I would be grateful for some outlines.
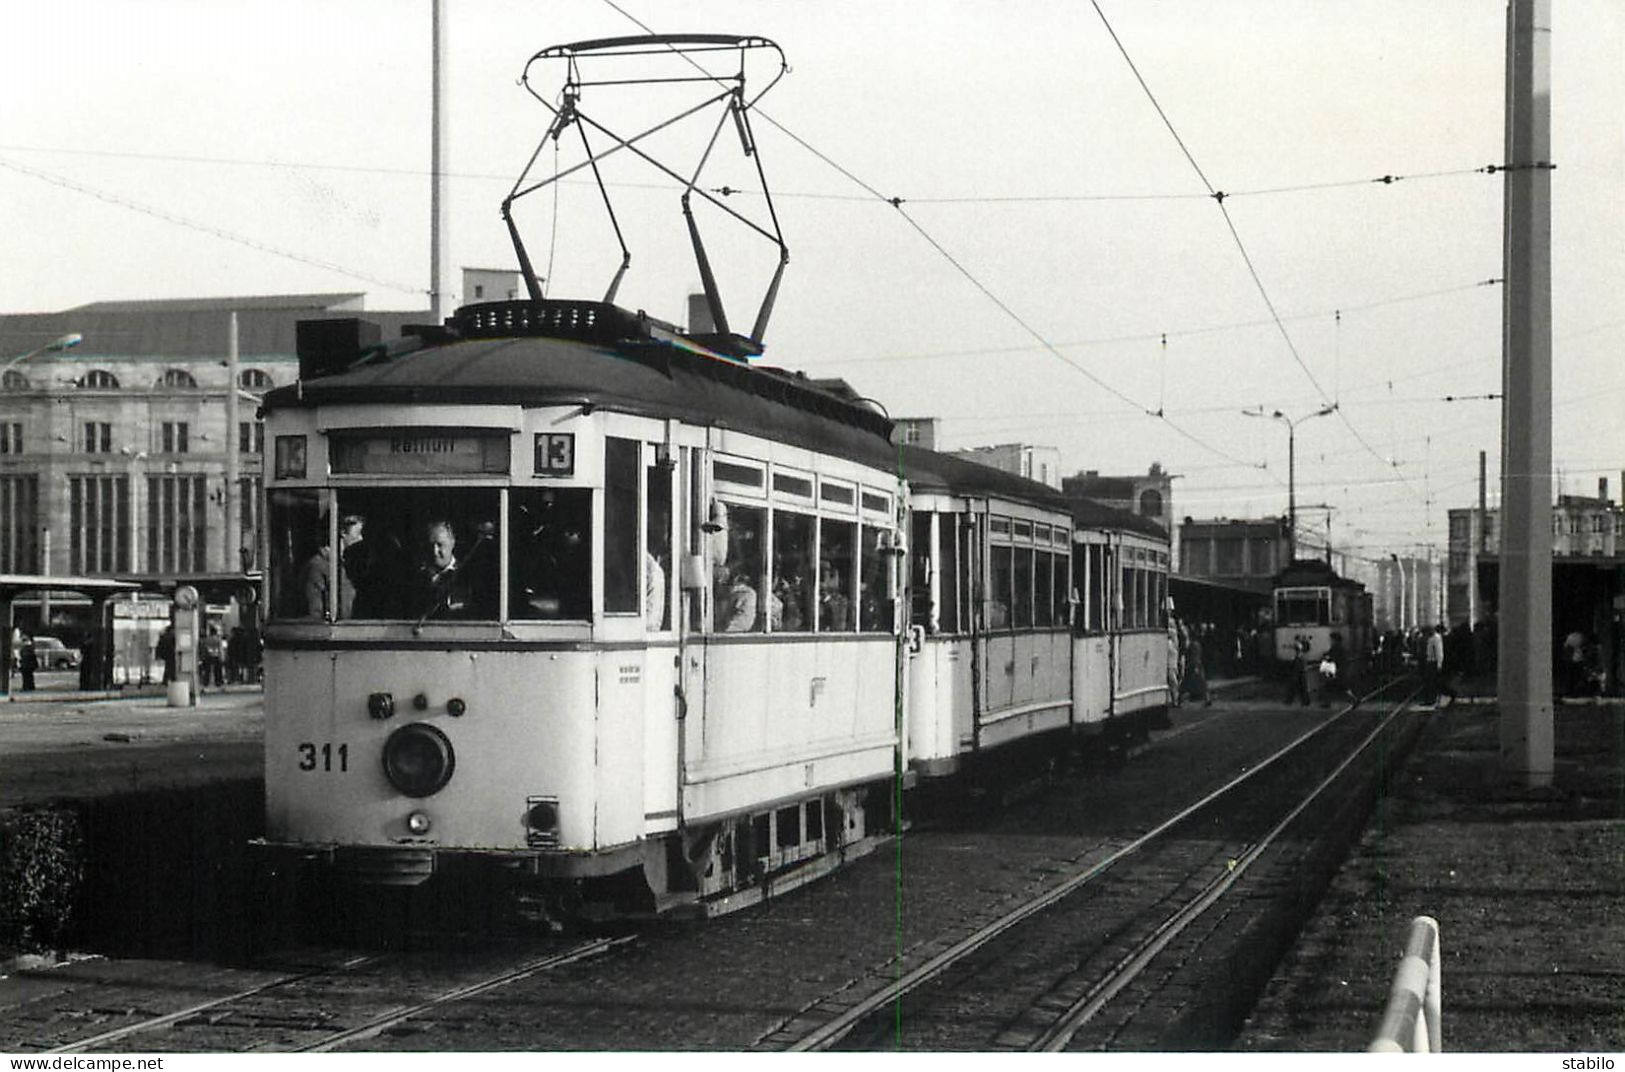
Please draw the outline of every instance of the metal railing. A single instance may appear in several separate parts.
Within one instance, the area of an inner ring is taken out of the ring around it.
[[[1367,1053],[1442,1052],[1441,1009],[1441,958],[1438,922],[1429,916],[1418,916],[1411,923],[1404,954],[1395,975],[1384,1014],[1375,1036],[1367,1048]]]

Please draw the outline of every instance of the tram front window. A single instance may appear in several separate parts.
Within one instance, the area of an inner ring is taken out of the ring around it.
[[[1329,624],[1330,618],[1329,593],[1312,591],[1278,593],[1276,623],[1281,626],[1316,626]]]
[[[591,551],[592,491],[583,488],[514,490],[510,495],[509,548],[509,618],[521,620],[588,620],[591,615]]]
[[[269,521],[272,545],[273,613],[277,618],[317,620],[495,620],[498,612],[498,494],[494,489],[386,488],[345,490],[332,494],[311,488],[271,492]]]

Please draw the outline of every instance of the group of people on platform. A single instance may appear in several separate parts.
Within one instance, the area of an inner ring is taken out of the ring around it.
[[[242,626],[235,626],[223,637],[219,625],[210,623],[198,641],[198,682],[200,691],[209,686],[222,688],[229,684],[256,684],[262,679],[263,640],[257,630]],[[155,653],[163,668],[160,684],[178,679],[174,626],[166,626],[157,639]]]

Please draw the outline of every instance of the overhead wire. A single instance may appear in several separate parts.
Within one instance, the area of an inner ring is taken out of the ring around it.
[[[1148,416],[1161,421],[1177,434],[1208,452],[1240,465],[1257,465],[1238,458],[1215,446],[1153,411],[1062,353],[1040,332],[972,272],[903,207],[903,198],[889,197],[757,107],[754,113],[805,150],[875,198],[887,202],[908,225],[972,286],[1045,350],[1108,393]],[[602,0],[605,4],[647,33],[653,33],[652,29],[612,0]],[[710,72],[690,57],[684,57],[690,65],[710,76]]]
[[[426,168],[213,156],[205,155],[74,148],[70,147],[0,144],[0,152],[19,152],[223,166],[385,175],[416,178],[433,174]],[[1133,193],[1071,194],[954,195],[907,197],[908,203],[934,205],[1175,201],[1207,199],[1210,195],[1198,193]],[[1388,184],[1408,180],[1493,174],[1495,165],[1404,175],[1387,174],[1377,177],[1228,191],[1226,198],[1251,197]],[[873,196],[805,191],[779,191],[774,197],[871,203]],[[469,171],[448,171],[444,178],[511,183],[512,175]],[[710,190],[721,195],[762,195],[762,191],[747,187],[722,186]],[[664,184],[619,181],[605,184],[623,188],[665,190]],[[592,185],[580,179],[580,185]]]
[[[1351,434],[1376,459],[1387,464],[1393,464],[1377,452],[1327,394],[1302,356],[1281,318],[1225,204],[1226,194],[1214,187],[1164,110],[1137,67],[1097,0],[1091,0],[1091,4],[1121,55],[1177,145],[1219,208],[1227,227],[1258,292],[1290,353],[1326,404],[1331,405]]]
[[[0,167],[130,210],[269,254],[404,293],[427,295],[427,288],[389,280],[337,264],[278,247],[247,236],[182,216],[69,180],[64,177],[41,171],[0,157]]]

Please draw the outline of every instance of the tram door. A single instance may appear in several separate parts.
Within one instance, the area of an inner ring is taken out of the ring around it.
[[[1114,538],[1102,548],[1102,594],[1104,601],[1104,620],[1108,638],[1107,651],[1108,658],[1107,679],[1110,683],[1107,705],[1107,718],[1119,715],[1118,699],[1123,687],[1121,678],[1124,610],[1120,566],[1121,546]]]
[[[644,672],[644,812],[646,833],[661,832],[675,828],[678,772],[674,758],[678,753],[680,679],[678,632],[682,607],[679,585],[675,506],[679,487],[678,470],[667,455],[663,461],[654,444],[644,444],[643,479],[646,504],[644,542],[644,592],[647,645]]]

